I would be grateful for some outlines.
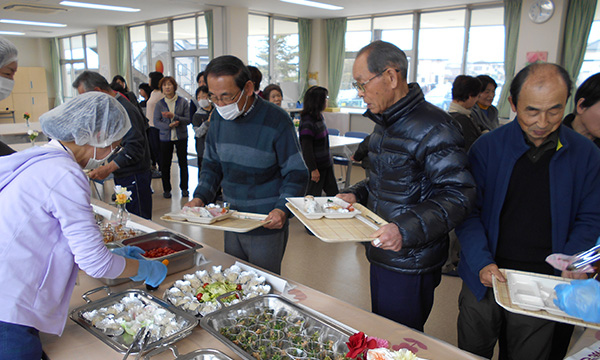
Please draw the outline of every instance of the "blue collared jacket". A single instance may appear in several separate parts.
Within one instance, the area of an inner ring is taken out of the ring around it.
[[[479,273],[482,268],[494,262],[498,240],[500,215],[515,163],[529,149],[517,119],[510,123],[480,137],[474,144],[469,153],[472,170],[477,186],[477,200],[474,209],[465,221],[456,230],[461,246],[461,253],[458,271],[462,279],[479,300],[483,298],[487,289],[479,280]],[[550,196],[552,224],[552,253],[574,254],[592,247],[600,234],[600,151],[592,142],[561,124],[559,131],[559,143],[550,163]]]

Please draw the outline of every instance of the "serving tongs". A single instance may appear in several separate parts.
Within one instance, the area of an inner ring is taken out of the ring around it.
[[[584,252],[577,254],[573,256],[573,261],[567,266],[567,270],[571,271],[575,271],[580,269],[586,266],[594,263],[600,260],[600,244],[599,244]]]
[[[149,329],[145,327],[141,327],[136,334],[132,342],[124,356],[122,360],[126,360],[133,350],[136,345],[138,345],[139,350],[137,355],[135,359],[139,359],[148,342],[150,335]]]

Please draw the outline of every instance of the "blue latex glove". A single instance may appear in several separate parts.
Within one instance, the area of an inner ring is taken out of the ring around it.
[[[111,252],[117,255],[119,255],[126,258],[135,259],[144,259],[142,255],[145,251],[138,247],[134,246],[125,246],[123,247],[111,249]]]
[[[569,284],[560,284],[555,287],[557,298],[553,301],[559,308],[568,314],[582,319],[587,322],[600,323],[600,282],[593,279],[585,280],[574,280]]]
[[[162,263],[158,261],[150,260],[139,260],[139,267],[137,275],[130,278],[134,281],[139,281],[144,280],[146,284],[153,287],[157,287],[163,282],[166,277],[167,273],[167,267]]]

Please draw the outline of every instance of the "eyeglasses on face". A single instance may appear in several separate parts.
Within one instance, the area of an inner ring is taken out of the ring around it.
[[[235,95],[224,95],[220,97],[220,98],[213,94],[209,94],[209,95],[208,99],[213,103],[218,103],[218,102],[226,104],[230,104],[234,102],[236,97],[241,94],[242,91],[240,91]]]
[[[361,83],[356,81],[351,83],[352,87],[358,91],[365,92],[365,88],[367,84],[376,78],[384,74],[386,71],[390,69],[391,68],[387,68],[375,75],[366,81]],[[397,71],[395,72],[399,72],[401,70],[395,69],[391,69]]]

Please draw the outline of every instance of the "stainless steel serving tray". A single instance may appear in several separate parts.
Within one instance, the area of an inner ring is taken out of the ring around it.
[[[233,360],[233,359],[220,351],[215,349],[200,349],[187,354],[182,355],[178,355],[177,350],[171,346],[163,347],[145,355],[143,360],[149,360],[154,356],[159,354],[167,350],[171,350],[175,356],[175,360]]]
[[[133,340],[131,336],[124,334],[117,336],[108,336],[101,330],[95,327],[83,317],[83,313],[93,310],[111,306],[130,294],[134,294],[139,298],[146,303],[151,303],[176,315],[176,319],[183,322],[184,326],[179,332],[149,344],[145,349],[150,350],[154,348],[171,344],[184,338],[189,335],[198,323],[197,319],[193,316],[186,313],[174,306],[165,302],[161,299],[153,296],[142,290],[137,289],[133,289],[113,294],[110,293],[110,289],[105,286],[87,292],[82,296],[88,303],[73,310],[70,314],[70,318],[114,350],[123,354],[126,353]],[[98,300],[92,301],[87,296],[104,289],[108,292],[108,296]],[[130,354],[134,354],[140,349],[135,349]]]
[[[140,247],[142,250],[146,251],[165,246],[169,247],[177,252],[165,256],[153,258],[145,258],[151,260],[161,261],[168,260],[167,271],[167,276],[190,268],[194,266],[194,258],[196,250],[202,248],[202,245],[194,242],[181,235],[164,230],[154,232],[141,235],[120,241],[111,243],[111,246],[127,246],[127,245]],[[130,280],[128,278],[124,278],[110,279],[102,278],[101,281],[110,286],[116,285]]]
[[[206,330],[230,348],[237,354],[244,359],[251,360],[255,359],[252,355],[244,350],[228,338],[220,333],[220,329],[227,326],[231,326],[235,323],[232,319],[248,316],[257,315],[267,310],[271,311],[275,314],[280,314],[284,313],[289,318],[299,317],[305,320],[303,324],[304,328],[315,327],[320,327],[322,330],[322,334],[336,342],[339,346],[338,350],[334,352],[342,358],[348,350],[343,343],[347,342],[350,336],[357,332],[357,331],[322,314],[306,307],[293,303],[289,300],[279,295],[265,295],[250,299],[245,301],[216,311],[203,317],[200,321],[200,326]]]

